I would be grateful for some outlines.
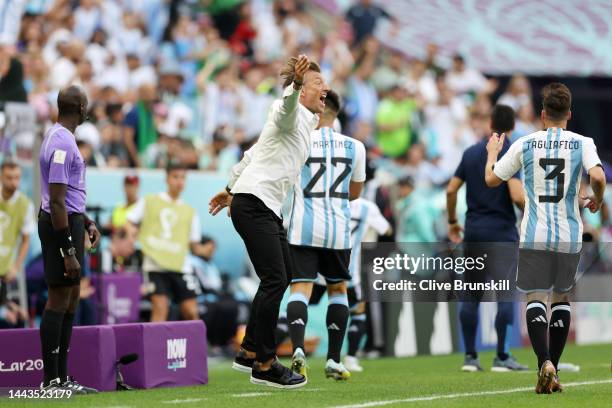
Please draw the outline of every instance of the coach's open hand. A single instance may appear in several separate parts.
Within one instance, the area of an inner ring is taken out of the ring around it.
[[[301,87],[303,83],[304,76],[307,71],[308,71],[310,64],[310,62],[307,56],[303,54],[299,55],[298,60],[295,65],[295,82],[299,83]]]
[[[80,277],[81,269],[80,265],[76,257],[77,256],[65,256],[64,261],[65,271],[64,276],[70,279],[77,279]]]
[[[209,202],[209,213],[214,216],[215,215],[224,208],[229,207],[227,213],[230,217],[230,207],[232,200],[233,196],[224,190],[215,195]]]

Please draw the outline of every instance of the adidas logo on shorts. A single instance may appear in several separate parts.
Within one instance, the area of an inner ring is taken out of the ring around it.
[[[292,322],[291,321],[291,325],[305,325],[304,321],[302,320],[304,319],[299,318],[297,319]]]

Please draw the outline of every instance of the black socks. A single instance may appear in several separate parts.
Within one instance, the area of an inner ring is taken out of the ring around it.
[[[366,315],[363,312],[362,314],[352,315],[351,318],[351,322],[349,327],[347,336],[348,338],[348,355],[354,357],[358,352],[361,340],[365,332]]]
[[[64,318],[64,313],[60,313],[49,309],[45,309],[42,316],[40,327],[40,334],[44,376],[44,386],[48,385],[50,381],[56,379],[59,375],[59,363],[58,358],[60,351],[60,339],[62,336],[62,329]]]
[[[308,298],[302,293],[297,292],[291,294],[287,306],[287,321],[289,329],[289,332],[294,352],[297,348],[301,348],[304,351],[305,328],[308,320]]]
[[[63,319],[63,323],[61,327],[61,333],[59,346],[58,363],[58,375],[62,382],[67,380],[68,372],[67,368],[68,362],[68,354],[74,319],[74,313],[66,312]]]
[[[547,339],[548,332],[547,309],[545,304],[539,301],[532,301],[527,304],[526,315],[526,321],[528,332],[532,345],[534,351],[538,359],[538,370],[545,361],[551,359]]]
[[[348,321],[349,316],[348,299],[346,294],[330,295],[326,318],[326,322],[328,333],[328,350],[327,359],[331,359],[338,363],[340,362],[340,356]]]
[[[549,348],[551,361],[557,370],[558,363],[565,346],[569,331],[571,319],[570,306],[569,302],[560,302],[558,303],[554,303],[550,306],[552,311],[548,330],[549,336]]]

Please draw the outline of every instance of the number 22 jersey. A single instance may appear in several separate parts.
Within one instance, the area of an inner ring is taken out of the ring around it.
[[[309,156],[301,171],[300,178],[294,187],[294,195],[288,233],[288,242],[293,245],[318,247],[330,249],[351,249],[349,191],[350,181],[359,182],[365,181],[365,146],[359,141],[336,132],[326,126],[312,132]]]
[[[539,131],[523,137],[514,142],[503,157],[494,165],[494,173],[503,180],[509,180],[519,169],[523,170],[523,180],[526,197],[525,210],[522,218],[520,243],[522,248],[545,250],[572,253],[580,252],[582,239],[582,224],[578,199],[583,166],[586,171],[601,164],[593,139],[559,128],[550,128],[544,131]]]

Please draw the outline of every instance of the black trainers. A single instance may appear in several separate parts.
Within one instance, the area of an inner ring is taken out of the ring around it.
[[[71,390],[76,394],[82,395],[87,394],[94,394],[99,392],[96,389],[84,386],[80,384],[72,377],[68,376],[67,380],[61,385],[63,388]]]
[[[252,370],[251,375],[250,382],[254,384],[261,385],[284,389],[291,389],[303,387],[308,383],[305,377],[292,371],[275,360],[270,369],[266,371],[261,371],[255,368]]]
[[[42,390],[68,390],[68,388],[64,386],[63,382],[62,384],[60,378],[55,378],[57,379],[51,380],[49,384],[45,386],[44,383],[41,383],[40,388]]]
[[[252,368],[255,361],[255,358],[248,358],[246,351],[241,349],[236,355],[233,362],[232,367],[234,369],[241,372],[250,373],[252,372]]]

